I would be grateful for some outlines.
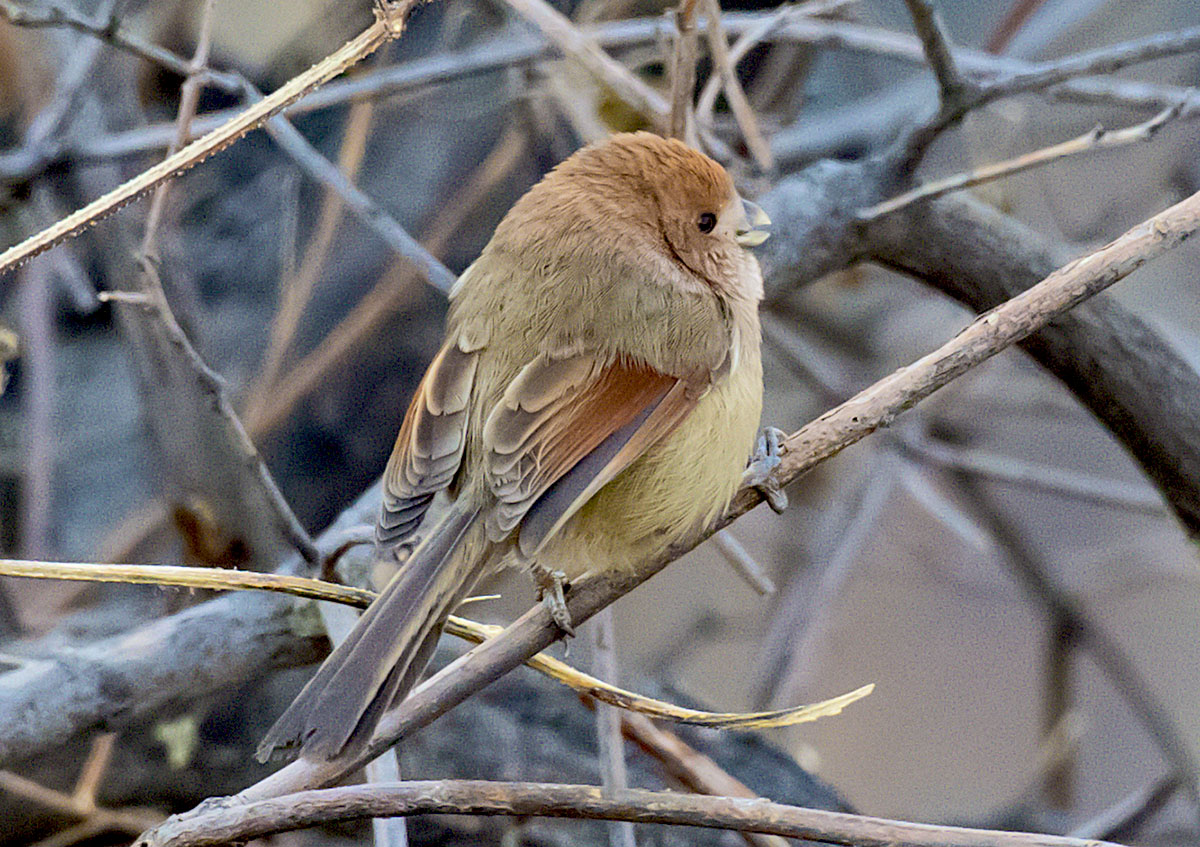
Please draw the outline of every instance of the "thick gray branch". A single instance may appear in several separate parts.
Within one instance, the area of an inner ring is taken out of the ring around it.
[[[185,705],[215,691],[263,676],[264,671],[316,661],[328,649],[314,614],[306,631],[293,599],[259,592],[242,592],[202,604],[84,648],[57,650],[52,657],[32,659],[0,675],[0,767],[49,752],[87,730],[118,729],[133,720],[172,704]]]
[[[968,197],[951,196],[915,206],[865,226],[855,224],[854,214],[880,197],[883,174],[874,163],[852,164],[824,161],[782,181],[760,201],[773,220],[782,222],[760,250],[769,294],[809,282],[858,260],[873,260],[926,281],[976,311],[986,311],[1033,285],[1070,258],[1066,247],[1049,240],[1019,222]],[[1108,296],[1100,294],[1022,342],[1021,346],[1060,380],[1123,442],[1164,495],[1190,535],[1200,534],[1200,376],[1157,331]]]
[[[1151,327],[1112,298],[1102,294],[1061,317],[1022,343],[1022,347],[1066,385],[1123,443],[1162,492],[1190,535],[1200,534],[1200,375]],[[869,255],[881,263],[921,278],[978,312],[989,309],[1033,285],[1063,261],[1064,250],[1016,221],[969,198],[953,197],[915,207],[871,226],[867,236]]]

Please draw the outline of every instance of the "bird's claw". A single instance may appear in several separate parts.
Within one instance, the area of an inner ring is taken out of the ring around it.
[[[783,444],[786,434],[778,428],[768,426],[763,428],[759,435],[754,454],[743,475],[743,483],[759,490],[772,510],[778,514],[783,513],[788,506],[788,498],[773,475],[781,463]]]
[[[566,574],[560,570],[549,570],[538,568],[535,572],[535,577],[539,585],[541,602],[546,608],[554,622],[564,634],[570,637],[574,637],[575,633],[571,616],[566,604],[564,589],[566,582]]]

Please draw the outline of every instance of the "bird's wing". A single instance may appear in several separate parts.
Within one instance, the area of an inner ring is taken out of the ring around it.
[[[377,542],[391,547],[408,539],[420,523],[436,493],[450,484],[459,468],[465,447],[469,402],[477,365],[477,350],[466,351],[457,339],[451,338],[434,358],[411,401],[384,473],[382,507],[376,531]]]
[[[488,534],[494,541],[507,536],[519,523],[518,545],[524,555],[534,554],[594,493],[673,429],[687,416],[705,391],[712,376],[707,370],[688,379],[667,375],[640,363],[608,362],[589,354],[559,355],[541,354],[517,375],[487,419],[483,433],[489,483],[498,501],[486,518]]]

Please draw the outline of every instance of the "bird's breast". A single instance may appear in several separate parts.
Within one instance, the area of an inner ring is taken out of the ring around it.
[[[721,377],[673,432],[649,450],[592,498],[544,549],[538,559],[574,578],[589,570],[628,569],[675,544],[687,542],[724,512],[739,486],[758,431],[762,399],[761,364],[757,344],[739,354],[738,366]]]

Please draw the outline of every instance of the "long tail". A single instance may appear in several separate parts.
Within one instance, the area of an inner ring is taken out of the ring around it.
[[[330,759],[365,746],[387,707],[413,687],[429,659],[446,618],[474,586],[487,560],[486,545],[465,540],[479,518],[478,510],[455,506],[447,513],[363,615],[344,642],[336,648],[263,739],[256,753],[260,761],[266,761],[275,749],[301,745],[301,755],[311,759]]]

